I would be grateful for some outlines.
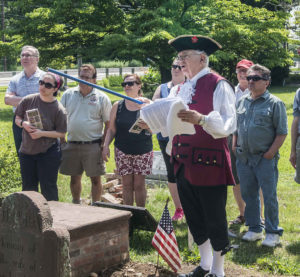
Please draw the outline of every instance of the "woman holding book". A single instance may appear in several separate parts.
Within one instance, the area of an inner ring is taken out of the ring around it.
[[[153,158],[152,134],[147,129],[142,129],[145,125],[142,123],[134,124],[139,118],[139,112],[140,106],[129,100],[125,99],[114,103],[111,111],[109,128],[107,132],[103,148],[103,159],[107,162],[110,155],[109,145],[115,137],[115,158],[118,174],[122,176],[123,192],[123,201],[125,205],[133,205],[135,199],[136,206],[145,207],[147,193],[145,185],[145,177],[151,173]],[[125,76],[123,80],[122,85],[127,96],[141,99],[142,93],[141,89],[142,83],[138,75],[134,74],[130,74]]]
[[[64,138],[67,130],[67,119],[65,109],[56,98],[58,90],[64,82],[60,76],[50,73],[46,73],[39,81],[39,93],[29,95],[23,98],[16,109],[16,117],[15,121],[18,126],[23,128],[22,137],[22,143],[19,152],[22,180],[22,191],[38,191],[38,184],[40,183],[41,192],[47,201],[53,200],[58,201],[57,179],[59,166],[61,161],[60,138]]]

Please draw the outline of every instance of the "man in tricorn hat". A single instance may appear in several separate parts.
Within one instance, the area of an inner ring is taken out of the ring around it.
[[[233,88],[224,78],[210,70],[208,66],[208,56],[222,47],[209,37],[189,35],[178,37],[168,42],[178,51],[178,56],[182,70],[189,80],[177,89],[177,93],[190,108],[186,110],[181,110],[177,116],[183,121],[194,124],[196,131],[196,135],[178,135],[174,137],[172,145],[172,156],[177,182],[179,195],[189,228],[198,246],[201,258],[201,264],[188,274],[181,274],[180,277],[200,277],[204,276],[215,277],[224,277],[224,254],[230,249],[225,208],[227,195],[227,186],[235,184],[231,171],[230,155],[227,143],[226,137],[235,131],[236,126],[235,99]]]

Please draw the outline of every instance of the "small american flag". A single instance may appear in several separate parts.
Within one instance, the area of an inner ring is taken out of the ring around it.
[[[172,269],[176,273],[181,266],[181,260],[179,252],[175,234],[173,228],[172,222],[167,205],[168,205],[168,202],[165,206],[162,216],[152,240],[152,244],[153,246]]]

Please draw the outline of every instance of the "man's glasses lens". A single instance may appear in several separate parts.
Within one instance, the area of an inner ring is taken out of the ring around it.
[[[131,81],[127,82],[122,82],[121,85],[123,87],[127,86],[125,85],[132,86],[136,83],[134,81]]]
[[[42,80],[40,80],[39,82],[39,86],[40,84],[41,86],[43,85],[46,87],[44,88],[50,89],[55,87],[50,83],[45,82]]]
[[[177,69],[181,70],[181,66],[177,65],[172,65],[173,70],[174,69],[175,69],[179,68]]]
[[[26,54],[21,54],[20,57],[22,58],[26,58],[33,57],[36,55]]]
[[[251,80],[255,82],[261,80],[268,80],[265,78],[261,77],[257,75],[253,75],[255,76],[248,76],[246,77],[247,81],[250,81]]]

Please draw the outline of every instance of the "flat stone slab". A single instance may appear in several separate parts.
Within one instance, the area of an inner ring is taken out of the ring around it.
[[[62,227],[66,228],[69,232],[71,241],[78,238],[85,237],[92,234],[96,232],[110,230],[112,229],[114,224],[120,225],[120,221],[124,221],[124,224],[128,224],[129,218],[131,217],[131,213],[127,211],[123,211],[98,207],[81,205],[75,205],[70,203],[66,203],[53,201],[48,202],[53,219],[53,227]]]

